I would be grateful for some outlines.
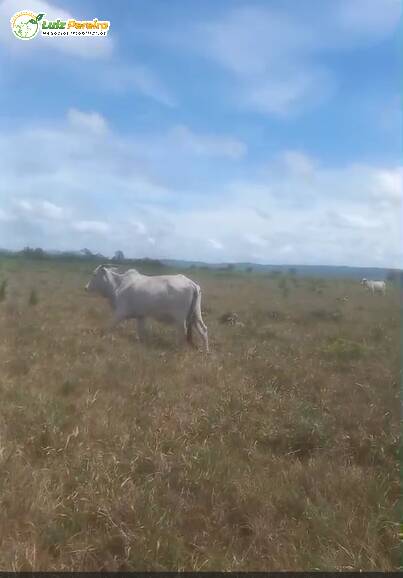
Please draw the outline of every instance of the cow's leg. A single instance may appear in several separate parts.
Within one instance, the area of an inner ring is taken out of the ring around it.
[[[147,334],[146,323],[144,318],[137,318],[137,331],[138,337],[140,342],[144,342],[147,338]]]
[[[177,343],[178,347],[182,347],[186,340],[187,332],[187,328],[186,321],[178,320],[177,320],[175,324],[176,325]]]
[[[206,326],[202,321],[197,319],[193,324],[193,326],[196,330],[200,336],[203,341],[204,347],[206,352],[209,352],[208,333],[207,327]]]
[[[192,322],[188,323],[186,322],[184,323],[185,327],[185,334],[187,343],[191,346],[194,347],[193,337],[192,328]]]

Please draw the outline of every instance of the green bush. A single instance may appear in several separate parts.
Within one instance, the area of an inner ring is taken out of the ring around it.
[[[331,340],[327,345],[322,348],[322,351],[326,357],[332,358],[341,361],[347,361],[360,358],[364,355],[366,349],[364,345],[359,343],[342,338],[338,337],[338,338]]]

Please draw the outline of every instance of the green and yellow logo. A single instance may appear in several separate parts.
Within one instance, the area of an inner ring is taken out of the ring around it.
[[[39,30],[39,21],[43,18],[44,14],[39,14],[35,15],[33,12],[27,11],[22,11],[15,14],[11,19],[11,27],[13,32],[16,37],[22,40],[30,40],[34,38],[37,34]]]
[[[110,27],[110,21],[101,21],[95,18],[91,21],[70,19],[66,21],[58,19],[54,21],[44,19],[45,13],[36,14],[29,11],[22,11],[15,14],[10,20],[12,31],[16,37],[22,40],[30,40],[34,38],[40,30],[42,36],[106,36]]]

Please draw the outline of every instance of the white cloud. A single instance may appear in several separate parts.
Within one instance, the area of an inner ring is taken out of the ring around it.
[[[403,200],[402,189],[402,181],[403,171],[400,167],[395,169],[383,170],[377,170],[374,174],[374,182],[372,191],[374,197],[385,203],[400,206]]]
[[[33,200],[19,199],[15,201],[14,209],[17,213],[31,216],[36,218],[52,220],[59,220],[67,218],[67,211],[63,208],[51,202],[44,200]]]
[[[97,112],[83,112],[79,110],[73,108],[68,111],[68,120],[72,126],[77,128],[81,130],[85,129],[89,130],[94,133],[100,134],[106,132],[107,128],[107,124],[105,118]]]
[[[299,108],[301,103],[310,100],[319,100],[328,92],[330,80],[327,74],[318,64],[314,64],[308,56],[312,41],[309,31],[286,15],[266,8],[251,7],[235,8],[218,21],[198,28],[199,48],[233,74],[238,83],[235,93],[239,95],[239,104],[256,110],[265,114],[285,115]]]
[[[301,69],[297,72],[296,70],[290,71],[286,74],[271,78],[268,81],[262,80],[248,90],[244,96],[244,102],[245,106],[250,107],[259,112],[270,115],[283,116],[299,111],[301,104],[310,101],[310,104],[323,99],[327,94],[330,89],[330,80],[323,70],[310,71],[301,64]]]
[[[190,26],[190,31],[183,33],[182,42],[189,48],[207,57],[226,71],[233,83],[228,96],[241,107],[251,109],[267,115],[284,116],[297,113],[326,99],[336,89],[337,81],[324,56],[335,51],[347,51],[379,41],[395,31],[398,23],[400,9],[398,0],[387,0],[380,2],[373,0],[350,0],[324,1],[318,2],[286,2],[267,5],[237,5],[210,22]]]
[[[24,58],[33,54],[38,50],[56,51],[80,58],[87,59],[105,58],[110,56],[113,50],[113,40],[109,33],[107,37],[48,37],[39,35],[29,42],[19,42],[12,33],[10,25],[10,19],[17,12],[27,9],[35,13],[45,13],[45,18],[51,20],[67,20],[71,18],[82,19],[87,18],[88,14],[82,16],[82,11],[73,14],[54,4],[43,0],[30,0],[28,7],[22,6],[20,0],[3,0],[0,4],[0,43],[6,45],[9,51]],[[90,19],[97,17],[96,13],[89,16]]]
[[[309,156],[304,153],[297,151],[290,150],[284,152],[282,156],[285,166],[293,173],[300,176],[308,177],[312,177],[315,172],[315,164],[313,160]]]
[[[259,247],[263,247],[267,246],[267,241],[261,237],[257,235],[252,233],[249,233],[244,235],[245,240],[252,245],[258,246]]]
[[[64,209],[52,203],[47,201],[43,201],[42,204],[42,212],[45,217],[56,220],[64,218],[66,213]]]
[[[359,230],[360,229],[378,229],[378,230],[382,228],[382,221],[373,217],[366,217],[359,213],[350,213],[338,212],[335,210],[330,210],[328,213],[329,220],[332,224],[338,228],[346,228]]]
[[[147,229],[145,225],[142,222],[134,220],[130,220],[130,222],[134,228],[134,229],[137,233],[141,235],[145,235],[147,233]]]
[[[107,233],[110,231],[110,227],[107,223],[100,221],[90,220],[86,221],[72,222],[72,228],[82,233],[101,234]]]
[[[217,250],[221,250],[224,248],[223,244],[219,241],[213,238],[207,239],[210,246]]]
[[[42,126],[14,127],[12,131],[0,135],[0,221],[0,246],[14,248],[32,245],[47,248],[80,249],[84,247],[110,255],[120,248],[128,256],[209,260],[248,261],[298,263],[396,266],[402,263],[401,220],[398,209],[401,198],[401,167],[350,164],[343,167],[328,167],[302,151],[290,150],[276,153],[265,167],[253,169],[244,167],[237,178],[232,162],[218,182],[217,175],[227,160],[214,151],[217,157],[206,156],[209,173],[205,173],[205,154],[185,153],[183,148],[173,146],[172,133],[137,135],[135,139],[120,136],[111,128],[97,132],[99,118],[93,111],[94,127],[79,134],[69,114],[65,121],[47,128]],[[187,188],[184,178],[185,168],[198,185],[195,190]],[[74,119],[89,118],[79,110]],[[22,168],[21,158],[27,159]]]
[[[190,130],[187,126],[181,125],[177,125],[172,130],[168,136],[179,146],[183,147],[186,151],[203,156],[218,156],[227,157],[233,159],[238,159],[245,155],[246,151],[246,145],[238,139],[219,135],[197,134]]]
[[[288,255],[293,253],[296,254],[295,251],[295,249],[293,245],[287,244],[289,245],[280,246],[279,248],[279,252],[283,255]]]
[[[337,14],[339,23],[344,32],[358,41],[367,41],[372,40],[376,41],[385,36],[394,32],[399,21],[401,9],[401,2],[398,0],[382,0],[381,2],[370,0],[339,0],[337,3]]]
[[[118,93],[123,92],[136,92],[148,97],[168,107],[175,107],[177,104],[176,99],[170,91],[156,74],[156,73],[146,66],[137,64],[133,65],[115,64],[104,70],[102,77],[102,82],[108,89]]]
[[[0,208],[0,221],[4,222],[8,222],[13,220],[13,215],[10,214]]]

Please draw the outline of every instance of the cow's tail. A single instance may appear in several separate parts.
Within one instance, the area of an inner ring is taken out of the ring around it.
[[[193,325],[196,325],[198,330],[203,334],[207,334],[207,328],[203,321],[201,313],[201,290],[199,286],[195,284],[194,287],[191,305],[189,311],[187,318],[187,339],[190,344],[192,344],[192,329]]]
[[[196,311],[196,304],[200,296],[200,287],[195,284],[193,288],[192,300],[187,317],[186,321],[187,327],[187,341],[192,345],[192,326],[195,321]]]

